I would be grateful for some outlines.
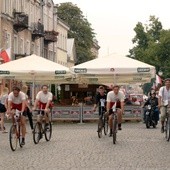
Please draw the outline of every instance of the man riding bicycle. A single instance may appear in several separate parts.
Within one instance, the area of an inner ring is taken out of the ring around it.
[[[118,117],[118,130],[122,130],[121,126],[122,118],[122,114],[124,111],[124,99],[125,97],[123,92],[119,91],[120,87],[118,85],[114,85],[112,91],[108,92],[107,97],[107,101],[106,110],[107,108],[106,116],[110,115],[109,116],[109,120],[110,134],[109,136],[112,136],[112,123],[113,125],[112,120],[113,122],[112,116],[112,112],[113,114],[112,109],[113,105],[116,104],[116,110]]]
[[[42,90],[38,92],[36,96],[36,99],[34,105],[33,110],[37,110],[36,109],[38,105],[38,109],[43,110],[43,113],[45,117],[46,126],[47,125],[49,124],[50,110],[52,99],[53,96],[51,92],[48,91],[48,87],[47,85],[43,85],[41,89]],[[39,119],[38,117],[38,121],[40,121]],[[46,114],[44,114],[45,112]]]
[[[106,112],[106,99],[105,88],[103,86],[99,86],[97,95],[96,96],[95,104],[94,105],[93,110],[95,113],[97,106],[99,106],[99,118],[102,119],[103,113]],[[102,128],[101,126],[100,128]]]
[[[25,145],[25,141],[26,127],[26,114],[25,109],[26,105],[25,101],[26,102],[25,94],[19,90],[21,89],[17,87],[13,87],[13,91],[8,95],[8,99],[7,114],[11,115],[13,119],[14,112],[12,111],[17,109],[17,110],[21,111],[21,122],[22,138],[21,145]]]
[[[161,131],[163,134],[164,130],[164,125],[166,114],[166,109],[165,105],[169,104],[168,105],[170,106],[170,78],[168,78],[164,80],[165,84],[165,86],[163,86],[159,89],[159,93],[158,104],[159,102],[158,107],[160,108],[161,116],[161,125],[162,123]],[[168,102],[169,103],[165,104],[166,102],[167,100]]]

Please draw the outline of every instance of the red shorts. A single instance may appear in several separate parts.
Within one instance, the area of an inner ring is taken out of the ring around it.
[[[41,109],[45,109],[47,103],[45,103],[39,102],[38,104],[38,108]],[[52,107],[52,103],[50,103],[49,106],[50,109]]]
[[[22,103],[18,104],[16,104],[12,103],[12,109],[16,109],[20,111],[22,110]]]

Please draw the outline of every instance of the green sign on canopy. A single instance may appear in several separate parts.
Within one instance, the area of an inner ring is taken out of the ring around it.
[[[0,70],[0,74],[10,74],[10,71],[8,71]]]

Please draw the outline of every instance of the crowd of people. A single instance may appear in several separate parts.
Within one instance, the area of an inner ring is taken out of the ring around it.
[[[122,115],[124,111],[124,105],[126,100],[125,97],[124,93],[120,91],[120,87],[118,85],[114,85],[111,91],[107,93],[104,92],[106,92],[104,87],[99,85],[98,92],[96,95],[95,103],[93,109],[95,112],[98,106],[99,118],[101,118],[102,114],[105,113],[104,116],[106,116],[109,118],[110,134],[109,136],[112,136],[112,117],[113,109],[112,111],[113,105],[117,104],[116,105],[116,109],[118,117],[118,130],[122,130],[122,125],[121,127],[122,121]],[[161,131],[163,134],[165,125],[164,125],[166,114],[167,113],[166,110],[167,106],[170,106],[170,78],[168,78],[164,80],[164,84],[166,84],[160,88],[158,92],[153,89],[151,89],[151,90],[148,97],[142,106],[144,109],[144,114],[143,119],[145,124],[146,111],[145,106],[150,105],[154,108],[154,117],[156,122],[155,123],[157,124],[160,118],[161,126]]]
[[[37,109],[43,109],[45,114],[44,115],[47,127],[49,122],[49,121],[51,104],[53,96],[51,92],[49,92],[47,85],[43,85],[41,89],[37,94],[35,100],[34,105],[31,109],[29,99],[27,94],[28,90],[28,86],[22,86],[21,89],[17,87],[13,87],[12,92],[9,93],[9,91],[7,87],[4,88],[1,94],[0,99],[0,129],[3,134],[7,132],[5,128],[4,122],[5,114],[9,116],[13,117],[14,112],[12,111],[15,109],[20,110],[22,114],[21,118],[22,138],[22,145],[26,144],[25,143],[26,125],[26,115],[29,121],[31,130],[33,130],[32,110],[33,111]],[[108,119],[110,130],[110,136],[112,136],[112,119],[113,107],[116,107],[116,110],[118,118],[118,130],[122,130],[122,114],[124,113],[125,95],[120,89],[119,85],[112,86],[112,90],[106,93],[104,86],[99,86],[97,94],[96,93],[95,103],[93,107],[94,112],[98,107],[99,117],[104,116],[108,117]],[[170,107],[170,77],[164,80],[165,85],[160,88],[158,94],[152,89],[148,98],[145,102],[142,107],[144,107],[149,104],[154,107],[155,120],[158,122],[159,120],[159,115],[160,113],[161,131],[163,134],[164,130],[164,125],[166,114],[166,106],[169,105]],[[144,110],[144,122],[145,120],[145,109]],[[74,105],[76,103],[76,99],[75,101]],[[36,120],[40,121],[39,119]]]
[[[51,92],[48,91],[48,87],[47,85],[43,85],[40,91],[37,93],[33,108],[31,108],[29,100],[27,93],[28,89],[28,87],[24,85],[21,89],[18,87],[13,87],[12,91],[9,94],[9,91],[7,87],[4,88],[0,98],[0,114],[1,122],[0,120],[1,127],[1,131],[4,133],[8,132],[5,130],[4,121],[5,114],[8,116],[6,117],[11,117],[14,124],[14,110],[18,109],[21,113],[21,120],[20,118],[21,124],[22,140],[21,145],[24,145],[25,143],[26,127],[26,116],[27,116],[29,121],[31,130],[33,130],[33,124],[32,115],[32,111],[36,110],[37,108],[39,109],[43,109],[44,113],[48,113],[44,115],[47,127],[48,125],[50,116],[46,116],[50,114],[50,110],[52,99],[53,96]],[[38,118],[37,121],[40,121]]]

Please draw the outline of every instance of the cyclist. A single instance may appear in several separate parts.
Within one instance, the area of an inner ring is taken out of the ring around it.
[[[103,113],[106,112],[106,99],[105,88],[103,86],[99,86],[97,95],[96,96],[95,104],[94,105],[93,110],[95,113],[97,106],[98,104],[99,106],[99,118],[102,119]],[[102,124],[101,127],[98,128],[102,128]]]
[[[170,78],[168,78],[164,80],[165,84],[165,86],[163,86],[159,89],[158,102],[159,103],[158,106],[160,108],[161,116],[161,126],[162,124],[161,131],[163,134],[164,130],[164,125],[166,114],[166,107],[165,107],[167,104],[170,105]],[[168,102],[168,103],[165,102],[169,101]]]
[[[7,114],[10,114],[12,117],[13,119],[13,109],[17,109],[17,110],[21,111],[22,115],[21,113],[21,122],[22,138],[21,145],[25,145],[25,141],[26,127],[26,112],[24,112],[26,104],[26,100],[25,95],[23,92],[21,92],[19,87],[13,87],[13,88],[12,92],[8,95],[8,99]]]
[[[121,126],[122,118],[122,114],[124,111],[124,101],[125,97],[123,92],[119,91],[120,88],[119,85],[114,85],[112,91],[108,92],[107,97],[107,101],[106,110],[107,108],[106,116],[109,116],[109,121],[110,131],[110,135],[108,136],[112,136],[112,108],[114,104],[116,104],[118,119],[118,130],[122,130]]]
[[[34,105],[33,110],[36,110],[37,106],[38,106],[39,109],[43,109],[44,110],[43,113],[43,115],[45,111],[46,114],[44,115],[45,117],[46,126],[48,126],[49,122],[50,113],[50,109],[52,105],[52,97],[53,97],[52,93],[48,91],[48,87],[47,85],[43,85],[41,88],[41,91],[38,92],[36,96],[36,99]],[[38,121],[40,121],[39,118],[38,116]]]

